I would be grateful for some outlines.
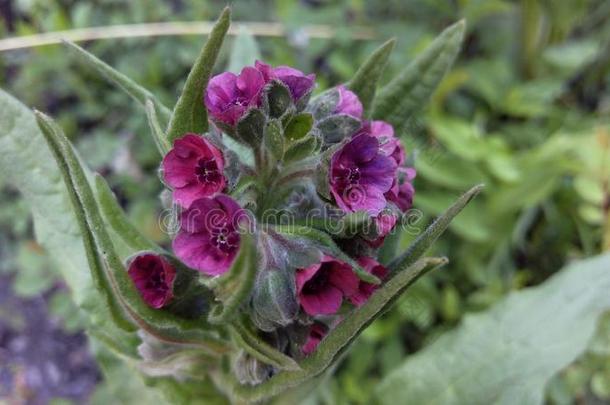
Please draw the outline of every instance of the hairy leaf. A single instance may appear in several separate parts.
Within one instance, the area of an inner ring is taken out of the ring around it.
[[[189,132],[202,134],[208,130],[207,111],[203,102],[204,92],[209,80],[216,60],[230,24],[230,10],[227,6],[223,11],[217,22],[213,28],[200,54],[190,72],[185,83],[183,91],[174,108],[169,125],[167,135],[170,142]]]
[[[374,98],[378,83],[384,70],[390,55],[395,45],[396,39],[390,39],[383,44],[373,52],[359,68],[352,79],[347,83],[347,87],[358,96],[363,106],[365,117]]]
[[[542,285],[511,294],[486,312],[468,316],[457,329],[442,336],[435,342],[410,358],[382,381],[375,393],[380,404],[394,404],[403,402],[405,398],[416,404],[517,404],[531,405],[544,403],[544,386],[550,378],[573,361],[586,347],[595,330],[598,317],[610,308],[610,254],[573,263]]]
[[[380,119],[388,121],[393,125],[396,132],[400,133],[406,123],[418,109],[425,104],[440,82],[452,64],[458,53],[463,39],[466,23],[462,20],[446,29],[433,41],[429,47],[391,81],[380,90],[374,101],[372,116],[376,119]]]

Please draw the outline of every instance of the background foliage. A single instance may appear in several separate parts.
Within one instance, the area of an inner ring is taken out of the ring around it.
[[[321,385],[319,399],[328,403],[367,403],[382,375],[398,368],[406,355],[438,346],[437,337],[458,325],[465,315],[485,311],[512,291],[540,284],[570,261],[610,250],[609,184],[610,180],[610,3],[602,0],[458,0],[450,2],[434,0],[382,1],[343,0],[277,1],[247,0],[233,4],[235,21],[281,21],[290,29],[287,38],[257,38],[262,57],[271,64],[289,64],[317,74],[322,87],[348,80],[370,52],[389,36],[398,39],[384,77],[390,77],[422,51],[443,28],[464,17],[467,21],[466,41],[455,65],[433,97],[430,107],[413,118],[402,132],[418,171],[415,204],[429,218],[441,212],[458,194],[473,184],[484,182],[487,189],[455,221],[435,249],[452,260],[446,268],[419,281],[395,307],[367,330],[337,371],[337,377]],[[0,86],[27,104],[55,116],[91,168],[105,176],[138,227],[156,242],[167,242],[158,222],[160,185],[155,174],[158,156],[140,107],[77,62],[60,45],[0,53]],[[82,27],[154,21],[213,20],[225,2],[192,0],[72,1],[20,0],[0,2],[2,37]],[[81,325],[54,270],[33,237],[28,209],[2,175],[0,182],[1,267],[10,277],[15,294],[33,297],[45,294],[50,310],[64,320],[65,327],[76,331]],[[202,42],[200,37],[160,37],[91,42],[87,49],[151,90],[170,106],[176,98]],[[609,320],[605,320],[588,350],[546,384],[545,399],[554,404],[610,399]],[[336,38],[319,40],[306,37],[300,28],[308,24],[327,24],[340,28]],[[124,377],[103,383],[93,397],[103,401],[106,395],[128,395],[129,390],[118,388]],[[376,40],[360,41],[351,37],[363,27],[373,28]],[[231,48],[225,46],[219,66],[227,66]],[[402,242],[406,244],[413,235],[405,235]]]

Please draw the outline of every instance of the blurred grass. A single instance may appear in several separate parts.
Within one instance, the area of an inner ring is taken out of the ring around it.
[[[328,403],[367,403],[373,384],[406,355],[432,342],[444,331],[453,327],[466,313],[485,309],[510,291],[540,283],[570,260],[610,250],[610,94],[610,3],[603,0],[460,0],[452,2],[437,0],[298,0],[280,1],[247,0],[233,3],[236,21],[282,23],[288,31],[286,37],[258,38],[264,60],[273,64],[289,64],[307,72],[316,72],[321,88],[348,80],[369,52],[390,36],[398,39],[385,77],[395,73],[423,49],[442,28],[463,17],[469,23],[465,46],[453,71],[446,77],[428,109],[412,120],[403,136],[418,172],[415,205],[430,219],[470,185],[486,182],[486,191],[457,220],[435,250],[453,260],[447,269],[420,281],[389,314],[369,328],[338,371],[338,377],[322,388]],[[161,186],[156,177],[158,159],[142,110],[75,61],[59,45],[0,53],[0,85],[27,104],[57,117],[88,163],[107,178],[134,221],[152,240],[165,241],[157,222]],[[213,20],[224,5],[224,1],[176,0],[93,0],[87,1],[11,0],[0,3],[0,37],[14,36],[87,27],[156,22]],[[86,43],[86,48],[154,92],[166,103],[172,106],[200,46],[201,38],[188,36],[119,39]],[[59,282],[33,241],[27,209],[0,177],[1,269],[16,273],[15,290],[20,294],[37,295]],[[560,404],[589,399],[610,400],[609,339],[605,321],[590,351],[549,384],[548,402]],[[337,28],[335,37],[324,39],[313,38],[300,28],[309,24],[324,24]],[[374,30],[378,39],[354,42],[353,37],[363,27]],[[69,308],[59,299],[57,305],[73,328]],[[226,65],[230,47],[225,47],[219,67]]]

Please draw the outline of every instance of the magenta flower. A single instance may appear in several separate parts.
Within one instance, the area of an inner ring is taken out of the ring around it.
[[[260,94],[265,84],[265,81],[262,73],[253,67],[244,67],[239,75],[229,72],[225,72],[215,76],[211,79],[206,90],[204,99],[206,107],[213,118],[218,121],[229,125],[234,126],[250,107],[260,106]]]
[[[210,196],[223,190],[226,184],[224,173],[224,159],[221,151],[203,137],[193,134],[187,134],[174,142],[174,146],[163,159],[162,165],[165,182],[173,189],[173,200],[184,208],[188,208],[193,201],[199,198]]]
[[[296,273],[296,278],[297,294],[300,304],[306,313],[312,316],[319,315],[328,315],[335,314],[339,309],[343,301],[343,297],[348,297],[356,293],[359,284],[359,280],[348,264],[328,256],[324,256],[321,262],[304,269],[299,269]]]
[[[386,198],[384,194],[389,191],[393,183],[397,167],[395,160],[383,154],[380,149],[378,139],[372,136],[362,134],[356,136],[345,145],[332,156],[329,175],[330,179],[330,190],[338,206],[346,212],[366,211],[371,215],[376,216],[386,205]]]
[[[302,348],[303,354],[307,356],[314,352],[318,345],[328,332],[328,328],[323,323],[316,322],[311,325],[307,339],[305,343]]]
[[[345,114],[350,115],[356,118],[361,119],[363,114],[363,108],[362,104],[356,94],[349,90],[343,85],[339,85],[337,88],[339,92],[339,101],[335,109],[334,113],[339,114]]]
[[[167,260],[157,254],[149,253],[145,253],[137,256],[131,260],[128,266],[128,274],[132,280],[144,301],[151,307],[157,309],[161,308],[168,304],[173,298],[173,287],[176,276],[176,271]]]
[[[379,146],[384,155],[391,157],[395,160],[398,166],[400,166],[404,164],[406,157],[404,148],[399,139],[394,136],[394,130],[391,124],[384,121],[381,121],[369,121],[365,122],[360,130],[357,134],[365,134],[376,137],[379,141]]]
[[[366,302],[378,287],[377,285],[365,282],[360,280],[358,287],[355,293],[349,296],[349,300],[356,306],[360,306]],[[368,272],[376,276],[382,280],[387,276],[388,270],[382,265],[370,257],[362,257],[358,259],[358,263]]]
[[[383,211],[377,216],[373,218],[373,222],[376,228],[377,234],[378,235],[376,239],[368,242],[369,245],[375,248],[381,247],[386,236],[392,231],[395,226],[397,222],[397,218],[395,214],[391,212]]]
[[[400,167],[397,171],[397,175],[389,191],[385,195],[388,201],[392,202],[403,212],[408,211],[412,206],[415,190],[412,182],[416,175],[416,171],[414,168],[406,167]]]
[[[230,267],[238,252],[240,243],[240,224],[248,220],[246,212],[230,197],[222,194],[211,198],[203,198],[196,200],[180,215],[180,229],[173,243],[173,248],[177,257],[188,266],[208,275],[219,275],[225,273]]]
[[[288,87],[295,102],[311,91],[315,83],[315,75],[313,74],[306,75],[302,72],[289,66],[279,66],[274,68],[269,65],[257,60],[255,63],[255,67],[261,72],[266,83],[276,78]]]

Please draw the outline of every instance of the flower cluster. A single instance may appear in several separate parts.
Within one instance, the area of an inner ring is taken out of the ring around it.
[[[234,293],[246,291],[238,310],[246,313],[251,326],[295,343],[277,346],[279,350],[295,358],[311,355],[327,333],[350,311],[365,304],[381,283],[389,277],[388,270],[376,260],[376,252],[413,202],[415,169],[408,167],[405,149],[389,123],[366,119],[362,104],[356,94],[341,84],[311,99],[316,77],[287,66],[272,67],[257,60],[256,65],[243,68],[239,74],[225,72],[213,77],[204,91],[203,102],[209,114],[212,129],[206,134],[188,133],[174,141],[172,149],[163,157],[160,176],[171,191],[178,231],[173,236],[172,252],[181,264],[175,269],[164,257],[145,251],[129,263],[129,274],[146,303],[158,310],[178,298],[172,293],[176,272],[195,270],[212,289],[225,277],[235,277],[245,270],[238,266],[255,266],[255,276],[241,281],[252,284],[243,289],[235,287]],[[333,233],[320,224],[328,220],[343,220],[353,214],[364,215],[367,226],[350,233]],[[257,263],[245,263],[237,259],[244,247],[244,232],[251,233]],[[296,231],[304,228],[327,233],[334,241],[330,246]],[[311,208],[319,208],[321,213],[313,223],[303,222]],[[267,212],[291,214],[295,222],[287,224]]]

